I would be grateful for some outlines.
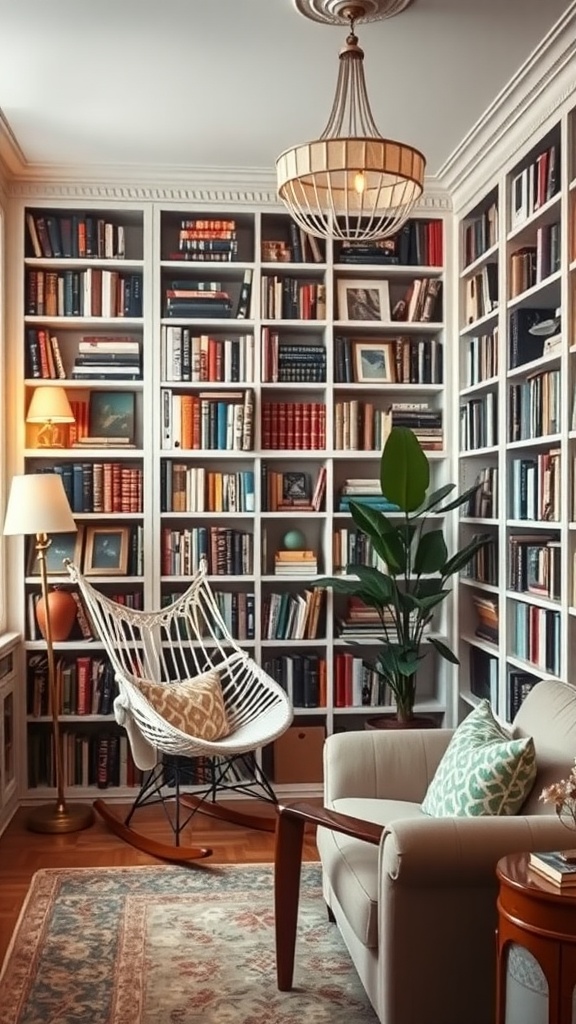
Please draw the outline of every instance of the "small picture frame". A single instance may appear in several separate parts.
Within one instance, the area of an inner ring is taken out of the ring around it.
[[[355,382],[360,383],[395,383],[395,367],[392,344],[388,342],[373,342],[366,340],[359,340],[354,343],[354,366]]]
[[[85,575],[126,575],[128,568],[129,543],[130,531],[129,527],[101,526],[103,527],[86,527],[86,541],[83,570]]]
[[[51,535],[51,542],[46,551],[46,570],[49,575],[68,575],[64,560],[69,559],[79,568],[82,563],[82,555],[84,539],[84,526],[79,526],[76,532],[62,533],[55,533]],[[33,538],[31,538],[28,565],[28,576],[40,576],[40,564],[37,557],[37,549]]]
[[[89,436],[104,439],[114,439],[120,442],[133,443],[135,435],[135,391],[111,391],[91,390],[89,404]]]
[[[352,279],[339,279],[338,284],[338,320],[343,321],[369,321],[375,322],[391,321],[389,288],[388,281],[369,279],[364,280]]]

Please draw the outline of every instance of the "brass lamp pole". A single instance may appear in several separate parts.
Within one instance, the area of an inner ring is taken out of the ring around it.
[[[92,807],[81,805],[69,805],[65,798],[64,775],[64,760],[59,715],[61,696],[59,679],[56,672],[46,562],[46,554],[51,542],[48,533],[69,533],[77,530],[60,476],[51,473],[16,475],[12,482],[3,531],[5,535],[35,534],[35,543],[40,572],[41,591],[45,614],[44,633],[46,644],[54,755],[54,771],[56,790],[56,801],[33,809],[26,825],[31,831],[46,833],[68,833],[84,829],[93,822]]]

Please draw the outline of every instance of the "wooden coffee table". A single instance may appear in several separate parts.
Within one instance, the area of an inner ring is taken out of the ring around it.
[[[505,1008],[507,965],[507,945],[516,943],[533,954],[545,975],[548,987],[548,1024],[564,1024],[572,1020],[572,1004],[573,990],[576,983],[576,890],[563,890],[531,869],[527,852],[504,857],[497,863],[497,876],[499,880],[497,946],[497,1003],[496,1024],[505,1024]]]

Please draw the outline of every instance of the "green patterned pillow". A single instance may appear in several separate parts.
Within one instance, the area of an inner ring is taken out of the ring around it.
[[[494,717],[488,700],[483,700],[457,728],[429,786],[421,810],[433,817],[500,815],[513,815],[519,810],[531,790],[536,774],[536,767],[534,743],[531,737],[513,739],[510,734]]]

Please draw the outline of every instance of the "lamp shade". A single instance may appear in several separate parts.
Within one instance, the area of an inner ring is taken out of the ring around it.
[[[5,519],[3,533],[9,535],[68,533],[76,531],[77,527],[71,511],[61,477],[53,473],[15,475],[12,480]]]
[[[46,386],[41,386],[36,388],[29,405],[26,417],[27,422],[34,423],[73,423],[75,419],[66,393],[65,389],[59,386],[50,387]]]

